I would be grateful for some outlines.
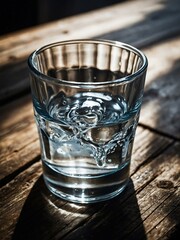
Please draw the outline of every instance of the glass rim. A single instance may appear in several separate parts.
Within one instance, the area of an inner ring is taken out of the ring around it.
[[[47,44],[39,48],[32,52],[28,58],[28,65],[31,72],[36,75],[42,80],[48,82],[58,84],[62,84],[67,86],[71,86],[81,88],[95,88],[105,86],[109,86],[122,84],[126,84],[129,82],[133,81],[138,77],[142,75],[146,70],[148,65],[148,61],[147,58],[144,53],[135,47],[129,44],[123,42],[110,40],[100,39],[77,39],[73,40],[68,40],[55,42]],[[141,59],[143,64],[142,65],[137,71],[133,73],[123,77],[112,80],[100,82],[80,82],[70,81],[63,79],[52,77],[45,74],[38,70],[33,62],[36,56],[41,52],[47,49],[52,47],[59,46],[74,44],[78,44],[79,43],[102,44],[106,45],[113,46],[132,51],[138,55]]]

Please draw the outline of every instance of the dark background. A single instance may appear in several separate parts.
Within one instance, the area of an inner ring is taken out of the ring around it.
[[[25,28],[52,21],[58,19],[89,11],[100,8],[123,1],[124,0],[23,0],[25,1],[19,0],[2,0],[0,10],[0,35],[1,35],[15,31]]]

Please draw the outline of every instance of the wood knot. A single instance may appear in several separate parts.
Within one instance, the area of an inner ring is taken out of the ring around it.
[[[174,188],[174,186],[173,182],[172,182],[168,180],[161,180],[157,182],[157,187],[161,188],[166,189]]]
[[[63,29],[62,34],[68,34],[70,32],[68,30],[64,30]]]
[[[16,56],[12,55],[10,55],[9,58],[9,60],[16,60],[17,59]]]

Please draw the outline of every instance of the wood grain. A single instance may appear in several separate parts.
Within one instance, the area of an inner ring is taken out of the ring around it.
[[[17,177],[0,190],[0,200],[1,198],[0,207],[1,211],[0,218],[0,233],[1,239],[10,239],[13,233],[14,228],[20,215],[21,210],[26,199],[33,185],[36,181],[40,175],[41,173],[40,163],[36,163],[38,164],[35,164]]]
[[[180,7],[176,0],[168,1],[155,0],[149,1],[138,0],[136,1],[126,2],[114,5],[108,8],[106,8],[76,16],[71,17],[25,30],[9,35],[0,37],[0,52],[1,56],[0,61],[0,79],[2,79],[0,87],[0,100],[3,101],[10,97],[18,94],[21,92],[29,89],[28,73],[27,64],[27,59],[30,53],[36,49],[46,44],[53,42],[71,39],[84,38],[103,38],[126,42],[140,48],[145,47],[160,40],[167,38],[180,32],[180,25],[175,23],[180,22],[180,17],[179,13]],[[131,17],[129,17],[129,12],[132,12]]]
[[[174,211],[178,211],[179,179],[179,144],[174,144],[174,146],[168,149],[148,163],[141,166],[138,172],[131,176],[132,181],[126,191],[118,197],[112,200],[103,203],[88,205],[80,205],[72,203],[68,203],[51,195],[44,185],[41,176],[41,165],[37,163],[21,173],[16,178],[6,185],[0,190],[1,208],[1,226],[0,235],[5,239],[15,239],[34,239],[35,236],[41,239],[78,239],[93,239],[96,237],[100,237],[102,233],[113,239],[118,239],[121,237],[124,239],[136,239],[133,237],[138,235],[140,240],[146,235],[149,240],[151,236],[162,237],[167,231],[171,229],[171,234],[173,234],[178,223],[177,213],[173,214]],[[161,228],[161,231],[158,230],[164,220],[167,228]],[[28,220],[33,218],[33,222]]]
[[[1,59],[1,64],[4,65],[11,62],[15,62],[19,59],[23,59],[30,53],[34,50],[46,44],[51,42],[69,39],[74,38],[84,38],[93,37],[107,32],[111,32],[115,30],[119,30],[123,28],[127,28],[130,26],[145,20],[146,16],[152,15],[156,12],[165,10],[167,14],[167,10],[168,6],[170,9],[168,18],[172,20],[171,16],[173,11],[178,11],[178,4],[174,5],[169,3],[165,1],[156,0],[148,1],[138,0],[135,2],[131,1],[130,3],[126,2],[118,4],[113,5],[113,6],[96,11],[93,11],[76,16],[70,17],[57,21],[32,28],[6,36],[2,36],[0,39]],[[156,18],[156,22],[161,21],[161,19]],[[130,19],[129,12],[133,12]],[[173,0],[173,2],[177,2],[177,0]],[[162,21],[166,20],[164,17]]]
[[[179,92],[180,64],[180,17],[179,13],[180,7],[179,0],[168,1],[164,0],[154,0],[150,1],[139,0],[135,1],[126,1],[109,7],[35,27],[0,37],[0,159],[0,239],[4,240],[39,239],[47,240],[52,239],[74,240],[115,239],[144,239],[151,240],[158,239],[167,240],[178,239],[180,208],[179,200],[180,174],[180,96]],[[137,130],[134,145],[130,171],[131,177],[128,187],[121,195],[109,201],[87,205],[70,203],[60,199],[51,194],[44,184],[40,159],[40,152],[38,135],[34,120],[29,85],[27,63],[27,57],[35,49],[50,42],[75,38],[105,38],[127,42],[143,50],[149,59],[149,66],[146,80],[144,98],[140,120]]]
[[[15,101],[11,101],[11,102],[0,107],[1,113],[2,113],[0,116],[0,137],[4,136],[7,134],[9,134],[25,126],[27,126],[33,121],[34,121],[33,117],[33,113],[31,97],[30,95],[25,95],[27,96],[22,97],[18,99],[18,97]]]
[[[146,81],[144,97],[141,115],[140,122],[146,126],[156,129],[163,133],[176,138],[180,140],[180,107],[179,109],[180,103],[180,80],[179,82],[180,74],[180,37],[176,37],[156,44],[144,50],[149,60],[149,66]]]

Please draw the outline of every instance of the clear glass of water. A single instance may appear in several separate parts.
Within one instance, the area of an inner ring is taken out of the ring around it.
[[[46,184],[50,191],[59,197],[73,202],[84,203],[96,202],[106,200],[114,197],[123,191],[128,182],[132,150],[135,133],[138,122],[143,95],[144,84],[147,66],[147,60],[144,54],[137,49],[124,43],[105,40],[84,39],[60,42],[47,45],[37,50],[30,55],[28,62],[30,73],[30,80],[35,118],[40,138],[43,175]]]

